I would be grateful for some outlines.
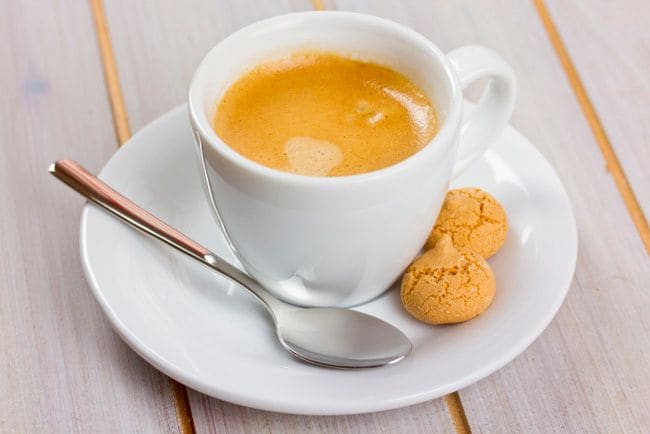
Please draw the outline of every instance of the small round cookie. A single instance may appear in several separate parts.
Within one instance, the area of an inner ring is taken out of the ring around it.
[[[486,192],[477,188],[462,188],[448,191],[437,221],[426,243],[425,248],[432,248],[445,233],[450,236],[455,246],[462,250],[473,250],[487,259],[499,250],[505,241],[507,230],[507,217],[504,209],[496,199]]]
[[[401,286],[401,300],[407,312],[418,320],[431,324],[446,324],[462,322],[474,318],[485,310],[491,303],[495,295],[496,283],[491,269],[483,257],[474,252],[457,250],[448,234],[443,236],[436,245],[411,264],[404,274]]]

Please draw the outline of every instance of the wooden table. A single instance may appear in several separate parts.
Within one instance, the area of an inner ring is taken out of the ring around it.
[[[646,217],[650,210],[650,2],[643,0],[609,1],[424,1],[195,0],[184,2],[169,0],[48,1],[4,1],[0,15],[0,146],[0,238],[3,247],[0,268],[0,432],[365,432],[613,432],[650,430],[650,234]],[[185,100],[189,79],[202,56],[214,43],[245,24],[277,14],[316,8],[350,10],[380,15],[411,26],[446,50],[474,42],[495,48],[515,67],[521,89],[512,121],[557,169],[572,199],[579,228],[580,247],[576,273],[569,295],[554,321],[531,347],[508,366],[480,382],[447,397],[400,410],[349,417],[303,417],[257,411],[213,399],[179,385],[145,363],[115,335],[87,288],[78,255],[78,223],[83,201],[48,176],[46,168],[55,158],[72,157],[97,172],[129,134]]]

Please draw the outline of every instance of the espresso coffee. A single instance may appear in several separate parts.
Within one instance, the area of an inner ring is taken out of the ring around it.
[[[289,57],[260,64],[242,76],[229,87],[217,105],[213,121],[214,130],[225,143],[244,157],[274,169],[310,176],[344,176],[374,171],[397,163],[414,154],[431,141],[437,130],[436,112],[423,91],[398,72],[383,66],[324,52],[295,53]]]

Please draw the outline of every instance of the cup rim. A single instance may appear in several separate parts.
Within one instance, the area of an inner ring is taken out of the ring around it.
[[[224,38],[206,53],[194,73],[190,84],[188,102],[190,119],[194,127],[209,146],[228,161],[243,170],[249,171],[274,181],[311,186],[332,186],[367,182],[411,170],[420,162],[444,153],[453,145],[456,127],[460,122],[462,103],[462,91],[456,75],[448,58],[434,43],[416,31],[393,21],[371,15],[353,12],[337,11],[310,11],[284,14],[261,20],[246,26]],[[271,26],[289,20],[299,21],[304,25],[310,20],[348,19],[383,27],[388,30],[399,34],[423,51],[436,58],[441,65],[450,89],[450,101],[445,119],[435,136],[421,149],[403,160],[381,169],[357,174],[333,177],[304,175],[287,172],[265,166],[238,153],[224,142],[215,132],[203,111],[196,87],[200,77],[206,73],[208,58],[212,57],[222,43],[247,36],[263,26]]]

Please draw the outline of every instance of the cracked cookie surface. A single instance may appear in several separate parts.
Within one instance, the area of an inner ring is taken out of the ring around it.
[[[404,274],[401,286],[401,300],[406,310],[418,320],[431,324],[446,324],[462,322],[474,318],[485,310],[491,303],[495,294],[496,282],[491,269],[483,257],[473,251],[462,251],[456,248],[448,235],[443,235],[433,248],[414,261]]]
[[[504,209],[496,199],[486,192],[477,188],[462,188],[448,191],[437,221],[426,243],[425,248],[431,248],[440,240],[443,235],[449,235],[456,247],[462,250],[472,250],[487,259],[499,250],[505,241],[507,230],[507,217]]]

